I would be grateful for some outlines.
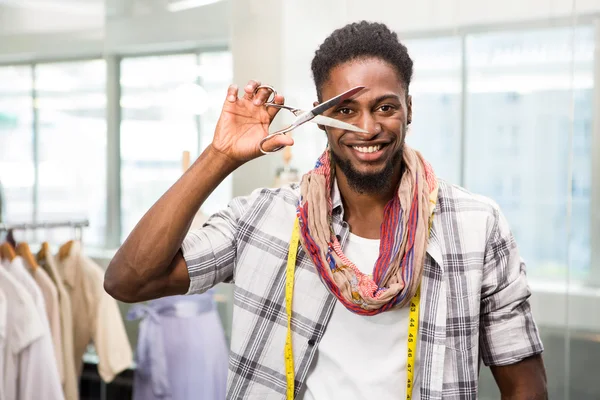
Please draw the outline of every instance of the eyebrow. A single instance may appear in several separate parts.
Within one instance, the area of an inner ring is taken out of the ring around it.
[[[400,102],[400,98],[398,95],[394,94],[386,94],[378,97],[374,99],[372,103],[375,104],[382,102],[382,101],[391,99]],[[342,105],[348,105],[353,104],[358,102],[356,99],[352,98],[346,100],[339,104]]]

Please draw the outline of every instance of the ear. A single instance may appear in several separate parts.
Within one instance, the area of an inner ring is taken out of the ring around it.
[[[326,132],[325,126],[318,124],[317,123],[318,128],[325,132]],[[313,107],[315,107],[319,105],[320,103],[318,101],[314,101],[316,102],[313,102]]]
[[[412,97],[413,96],[409,95],[407,97],[407,124],[410,125],[412,121]]]

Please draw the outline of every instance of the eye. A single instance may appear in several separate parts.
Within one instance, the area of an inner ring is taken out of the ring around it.
[[[337,113],[344,115],[350,115],[352,112],[353,111],[349,108],[345,107],[337,110]]]
[[[395,107],[389,104],[385,104],[381,106],[380,107],[379,109],[383,112],[389,112],[394,110],[395,108]]]

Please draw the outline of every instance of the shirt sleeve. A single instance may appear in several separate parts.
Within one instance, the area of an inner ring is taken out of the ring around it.
[[[480,321],[480,344],[482,360],[488,366],[498,366],[514,364],[528,357],[541,353],[544,349],[539,334],[531,312],[529,300],[531,293],[527,282],[525,264],[520,257],[517,246],[506,219],[496,205],[491,231],[487,242],[483,273],[482,293]]]
[[[98,357],[98,372],[103,381],[108,383],[112,381],[117,375],[131,367],[133,362],[133,355],[131,347],[126,331],[121,313],[117,302],[102,289],[100,291],[100,298],[97,305],[97,311],[95,325],[92,338]],[[102,271],[98,271],[98,282],[102,284]]]
[[[186,262],[190,279],[188,294],[197,294],[202,293],[222,282],[233,282],[234,268],[237,255],[237,243],[240,232],[240,220],[261,193],[257,190],[249,196],[236,198],[231,201],[227,208],[211,216],[200,229],[191,229],[186,236],[181,246],[184,258]]]
[[[62,350],[63,346],[62,341],[62,335],[60,321],[60,316],[58,296],[58,292],[47,273],[43,269],[39,268],[35,271],[34,277],[44,297],[46,309],[52,340],[54,347],[54,351],[60,378],[62,383],[64,383],[65,376],[63,363]]]

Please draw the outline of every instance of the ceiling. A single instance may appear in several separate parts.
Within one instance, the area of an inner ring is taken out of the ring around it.
[[[165,9],[173,12],[186,10],[192,8],[200,7],[220,1],[221,0],[0,0],[0,8],[5,7],[16,9],[31,11],[50,11],[73,15],[104,15],[106,9],[111,10],[115,7],[132,10],[134,14],[147,12],[154,9]]]
[[[86,15],[95,15],[104,14],[105,4],[105,0],[0,0],[0,7],[8,7],[18,9],[36,11],[53,11],[67,14]]]

